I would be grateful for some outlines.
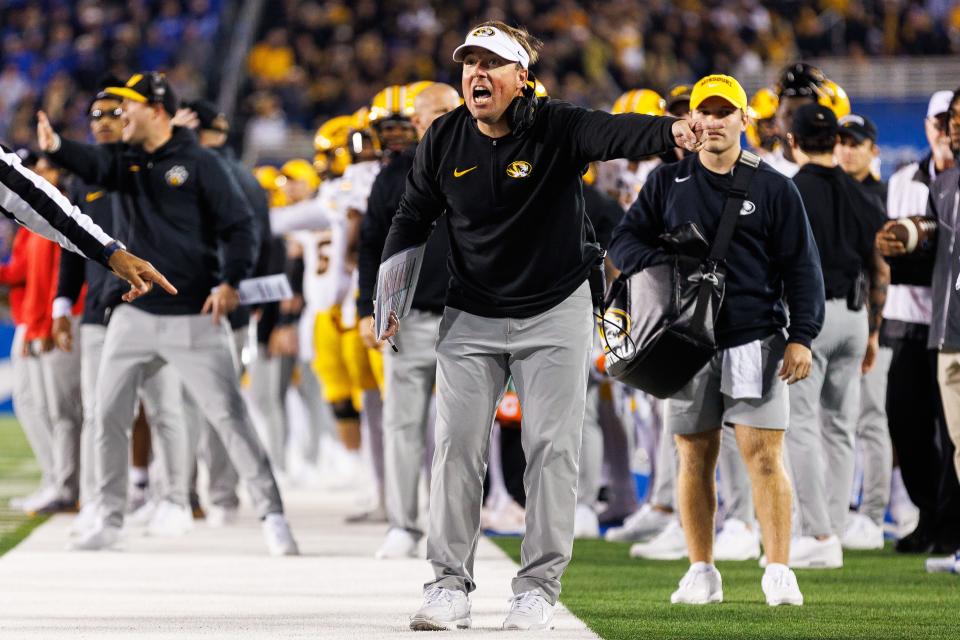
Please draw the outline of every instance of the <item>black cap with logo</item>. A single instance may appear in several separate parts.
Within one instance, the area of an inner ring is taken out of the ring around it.
[[[158,72],[135,73],[122,87],[116,86],[108,87],[103,91],[107,94],[143,103],[160,104],[169,115],[174,115],[179,107],[179,101],[174,92],[167,82],[165,75]]]
[[[838,130],[838,123],[834,112],[829,108],[819,104],[803,104],[794,114],[791,132],[795,138],[801,139],[824,135],[836,134]]]
[[[200,99],[186,104],[185,106],[196,113],[199,123],[199,129],[215,131],[222,133],[229,133],[229,125],[225,115],[212,103],[206,100]]]
[[[850,136],[859,144],[867,140],[877,143],[878,133],[876,126],[868,117],[857,114],[850,114],[839,119],[839,134],[841,137],[846,136]]]

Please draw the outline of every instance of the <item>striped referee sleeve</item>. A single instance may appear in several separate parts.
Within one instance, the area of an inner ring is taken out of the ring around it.
[[[29,169],[23,166],[19,156],[0,146],[0,212],[30,230],[60,245],[64,248],[103,264],[103,247],[113,241],[90,217],[83,213],[64,196],[58,189]]]

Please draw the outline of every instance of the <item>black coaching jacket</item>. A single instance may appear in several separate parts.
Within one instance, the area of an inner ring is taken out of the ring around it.
[[[235,286],[253,271],[257,238],[251,208],[226,164],[212,151],[201,147],[192,131],[175,127],[172,138],[154,153],[126,144],[90,145],[62,139],[60,148],[47,156],[86,182],[99,185],[105,190],[118,192],[122,214],[118,216],[115,237],[125,243],[131,252],[152,263],[179,291],[178,296],[169,296],[157,288],[131,303],[144,311],[164,315],[198,314],[212,289],[224,281]]]
[[[588,162],[618,158],[636,158],[658,154],[676,145],[671,130],[674,118],[630,114],[616,115],[578,107],[565,102],[529,97],[521,98],[511,134],[494,140],[481,133],[465,105],[435,120],[417,148],[416,157],[384,247],[382,259],[425,242],[438,218],[445,213],[450,249],[448,264],[451,278],[446,305],[485,317],[530,317],[550,309],[572,294],[585,280],[600,252],[585,227],[585,208],[581,175]]]

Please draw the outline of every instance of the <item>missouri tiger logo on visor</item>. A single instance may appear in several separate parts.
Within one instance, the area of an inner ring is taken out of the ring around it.
[[[496,31],[490,27],[479,27],[473,31],[470,35],[474,37],[491,37],[496,35]]]
[[[527,161],[514,161],[507,167],[506,172],[507,175],[512,178],[526,178],[532,173],[532,167]]]
[[[174,187],[178,187],[185,183],[189,175],[187,169],[181,165],[177,165],[168,170],[165,174],[165,179],[168,185]]]

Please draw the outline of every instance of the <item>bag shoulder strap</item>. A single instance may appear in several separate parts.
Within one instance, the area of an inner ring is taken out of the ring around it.
[[[709,260],[716,263],[724,259],[735,229],[739,213],[747,196],[748,187],[759,166],[760,158],[755,154],[744,149],[738,159],[733,178],[733,183],[726,196],[724,208],[718,230],[711,247]]]

